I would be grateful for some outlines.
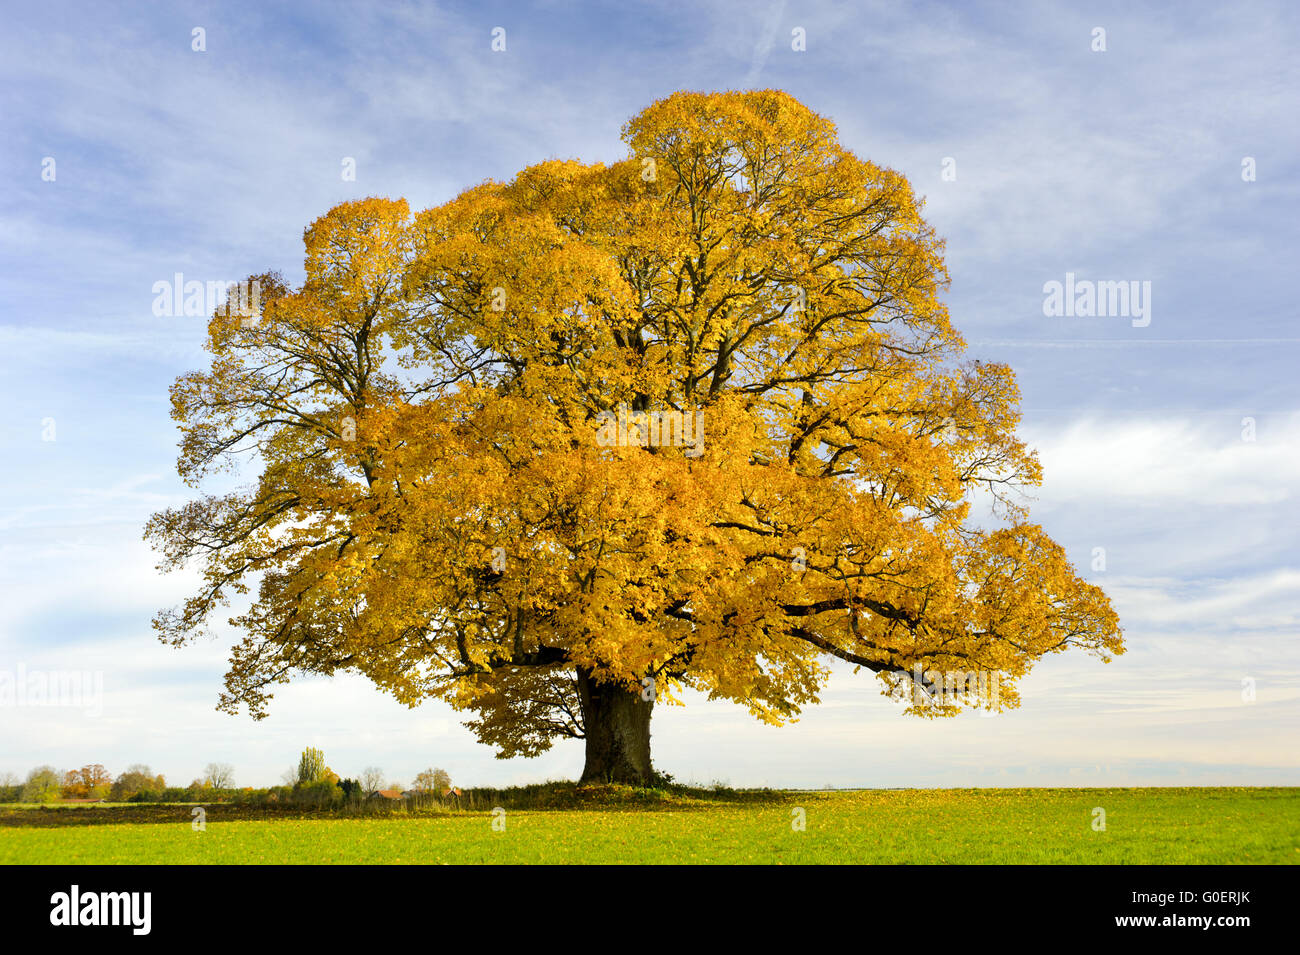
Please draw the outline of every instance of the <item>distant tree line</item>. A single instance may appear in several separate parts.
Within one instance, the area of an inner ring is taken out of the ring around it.
[[[88,764],[78,769],[61,772],[48,765],[34,767],[21,782],[13,773],[0,775],[0,803],[52,803],[83,800],[102,800],[110,802],[226,802],[238,804],[282,803],[321,806],[336,806],[366,800],[379,794],[408,796],[412,795],[444,797],[454,790],[449,772],[432,767],[418,774],[411,789],[405,791],[399,782],[388,781],[379,767],[366,767],[357,778],[342,778],[327,765],[322,751],[310,746],[303,751],[296,766],[284,773],[283,785],[264,788],[234,787],[234,768],[228,763],[208,763],[203,776],[184,787],[168,786],[163,774],[154,774],[148,765],[134,764],[115,778],[100,764]]]

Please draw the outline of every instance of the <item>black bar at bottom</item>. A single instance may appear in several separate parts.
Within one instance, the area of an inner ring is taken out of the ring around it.
[[[861,931],[864,946],[894,939],[904,942],[1128,937],[1184,943],[1195,938],[1220,946],[1285,931],[1294,920],[1295,869],[1288,866],[909,867],[795,868],[732,867],[722,880],[676,867],[634,867],[616,877],[575,866],[549,876],[534,872],[468,872],[462,867],[351,867],[36,866],[7,868],[9,886],[0,896],[0,930],[7,943],[33,936],[115,937],[128,946],[209,938],[226,945],[285,941],[335,945],[351,938],[384,946],[399,942],[390,930],[424,925],[448,944],[455,924],[484,929],[496,948],[508,933],[534,945],[540,932],[589,921],[604,935],[617,924],[627,926],[633,947],[657,938],[715,936],[734,942],[756,935],[770,942],[785,929],[808,940]]]

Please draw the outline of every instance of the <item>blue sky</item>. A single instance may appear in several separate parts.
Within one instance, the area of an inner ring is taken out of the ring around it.
[[[778,2],[630,4],[148,4],[48,3],[7,10],[0,53],[0,437],[0,672],[102,672],[99,711],[0,704],[0,773],[102,761],[113,773],[140,761],[184,784],[212,760],[234,763],[239,784],[272,784],[309,743],[344,775],[375,763],[400,782],[435,764],[468,785],[577,777],[582,744],[564,743],[540,760],[495,761],[445,706],[401,707],[355,677],[307,680],[279,692],[265,722],[215,712],[228,640],[175,650],[157,643],[148,620],[187,591],[185,575],[158,576],[140,530],[150,512],[183,500],[166,391],[175,376],[203,364],[204,318],[153,316],[153,283],[173,278],[232,279],[273,267],[300,276],[302,228],[337,202],[366,195],[405,196],[417,210],[546,158],[621,159],[620,125],[650,102],[679,89],[783,88],[836,123],[849,149],[908,175],[947,246],[950,310],[976,357],[1011,363],[1023,386],[1024,428],[1047,468],[1033,514],[1116,603],[1130,651],[1109,665],[1071,654],[1044,661],[1022,685],[1022,708],[993,718],[917,721],[902,717],[870,679],[837,673],[821,704],[789,728],[762,727],[738,707],[699,700],[655,711],[655,765],[685,781],[801,786],[1300,784],[1300,334],[1294,290],[1300,233],[1300,10],[1291,4],[855,4]],[[1151,282],[1150,320],[1044,315],[1045,282],[1075,280]],[[505,28],[506,51],[491,50],[493,28]],[[341,178],[344,157],[356,159],[356,181]],[[193,29],[203,28],[206,50],[192,50]]]

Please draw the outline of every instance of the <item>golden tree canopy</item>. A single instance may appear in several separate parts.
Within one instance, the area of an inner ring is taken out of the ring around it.
[[[338,205],[305,231],[306,281],[294,290],[273,274],[261,276],[262,311],[250,319],[217,314],[210,325],[211,369],[178,380],[172,404],[184,435],[178,468],[191,483],[226,465],[257,473],[255,484],[155,515],[147,530],[168,568],[197,561],[204,585],[188,602],[156,619],[164,638],[180,644],[202,628],[216,607],[254,586],[220,706],[263,715],[271,687],[298,672],[358,671],[409,705],[437,697],[477,712],[471,726],[506,755],[535,753],[585,728],[575,672],[596,684],[675,697],[684,686],[746,705],[757,717],[779,724],[816,699],[835,657],[912,687],[911,712],[947,715],[961,704],[934,674],[998,674],[1001,707],[1017,704],[1014,682],[1042,655],[1076,646],[1105,658],[1123,650],[1117,618],[1103,592],[1076,576],[1060,547],[1028,519],[1019,491],[1040,481],[1039,461],[1016,435],[1018,389],[1008,366],[969,361],[940,296],[948,283],[941,248],[904,176],[858,158],[838,144],[834,125],[781,91],[670,95],[626,124],[627,159],[611,165],[549,160],[413,216],[404,200],[366,199]]]

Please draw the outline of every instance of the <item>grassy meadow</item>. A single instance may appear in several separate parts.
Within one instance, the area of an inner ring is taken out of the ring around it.
[[[566,785],[468,793],[460,808],[387,807],[361,814],[208,804],[204,830],[194,830],[191,804],[76,807],[0,806],[0,864],[16,864],[665,863],[908,863],[1295,864],[1300,862],[1300,788],[1248,788],[876,790],[827,792],[644,790]],[[1105,809],[1105,831],[1093,829],[1096,807]]]

